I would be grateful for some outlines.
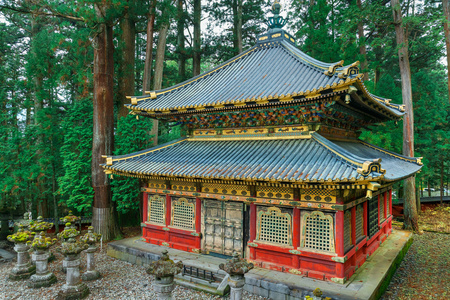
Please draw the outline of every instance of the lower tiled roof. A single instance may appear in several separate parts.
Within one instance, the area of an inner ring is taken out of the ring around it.
[[[364,143],[360,141],[344,142],[333,142],[328,140],[316,133],[312,133],[310,138],[262,140],[228,140],[204,141],[186,138],[150,149],[127,155],[113,157],[108,164],[102,164],[103,168],[119,174],[132,176],[137,175],[241,180],[281,181],[292,182],[350,182],[381,178],[388,181],[397,180],[411,175],[418,171],[421,167],[416,158],[407,158]],[[371,168],[373,162],[380,165],[381,158],[381,168]]]

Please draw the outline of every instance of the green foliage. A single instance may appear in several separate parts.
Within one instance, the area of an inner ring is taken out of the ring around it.
[[[90,215],[94,192],[91,186],[92,133],[92,105],[90,99],[80,99],[73,104],[62,123],[62,126],[65,133],[63,146],[61,148],[61,154],[63,161],[64,175],[59,178],[59,188],[58,193],[62,195],[61,201],[69,208],[77,211],[86,215]]]
[[[135,116],[128,115],[119,120],[115,140],[115,148],[114,155],[120,155],[127,154],[148,148],[152,137],[149,133],[152,127],[152,123],[150,119],[144,118],[146,119],[140,118],[138,121]],[[139,180],[135,178],[129,177],[115,176],[111,183],[112,187],[113,200],[116,204],[117,211],[121,214],[123,214],[139,208],[140,198],[139,200],[140,189]]]

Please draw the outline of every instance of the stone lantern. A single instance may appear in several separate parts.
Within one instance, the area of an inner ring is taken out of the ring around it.
[[[84,250],[88,248],[88,245],[84,243],[76,241],[74,237],[70,237],[67,241],[63,242],[61,246],[58,250],[60,253],[64,254],[64,261],[66,261],[66,283],[62,286],[62,290],[58,294],[58,299],[82,299],[86,297],[89,293],[89,288],[83,283],[81,281],[79,269],[80,263],[80,253]]]
[[[154,288],[159,300],[167,300],[172,299],[172,292],[174,288],[174,276],[182,271],[183,265],[181,261],[175,263],[169,258],[168,251],[164,250],[162,253],[162,255],[158,261],[152,263],[148,269],[146,270],[148,274],[155,275]]]
[[[69,222],[65,224],[65,227],[63,231],[57,234],[57,238],[61,240],[62,242],[66,242],[70,239],[72,238],[75,239],[80,233],[80,232],[76,230],[75,226],[71,226],[73,225]],[[63,265],[62,270],[65,274],[67,267],[67,261],[65,260],[63,260]]]
[[[23,230],[27,227],[23,225],[19,225],[19,230],[17,233],[7,236],[7,239],[15,244],[14,250],[17,252],[17,262],[16,264],[8,276],[10,280],[15,280],[26,279],[36,272],[36,266],[32,265],[29,260],[29,256],[28,251],[29,247],[26,243],[34,238],[34,233]]]
[[[57,280],[56,276],[48,270],[48,256],[49,258],[48,250],[51,246],[55,244],[57,240],[46,237],[45,232],[41,231],[39,235],[35,237],[33,241],[26,242],[34,251],[32,255],[36,265],[36,274],[32,275],[28,284],[29,287],[34,288],[47,287],[55,283]]]
[[[45,222],[42,216],[38,216],[37,220],[35,221],[30,222],[29,228],[31,232],[36,232],[36,234],[35,238],[39,237],[42,232],[46,233],[49,229],[51,229],[54,225],[53,223]],[[51,261],[55,259],[55,257],[53,253],[52,252],[48,252],[48,260]],[[33,255],[32,262],[35,262],[34,257]]]
[[[101,240],[101,234],[94,233],[93,230],[94,230],[93,226],[88,226],[88,233],[87,233],[79,239],[84,243],[88,244],[89,248],[85,251],[87,254],[87,268],[86,272],[82,274],[82,279],[85,281],[95,280],[100,278],[100,273],[95,269],[95,265],[94,254],[97,249],[95,244]]]
[[[239,254],[235,250],[232,257],[225,265],[220,263],[219,268],[228,273],[231,276],[228,280],[230,287],[230,300],[238,300],[242,299],[242,295],[243,287],[245,284],[245,279],[244,275],[254,267],[253,263],[249,263],[244,259],[239,257]]]
[[[69,226],[73,227],[75,230],[76,226],[76,222],[79,222],[81,219],[82,218],[74,215],[73,215],[72,211],[69,211],[68,215],[62,218],[59,219],[64,222],[64,223],[67,228],[67,223],[71,223],[70,224]],[[80,229],[81,231],[81,228]]]

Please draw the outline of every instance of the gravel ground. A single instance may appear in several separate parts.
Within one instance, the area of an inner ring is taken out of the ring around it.
[[[393,277],[389,286],[382,298],[383,300],[406,299],[450,299],[450,234],[431,233],[426,232],[420,235],[415,234],[413,243]]]
[[[86,283],[90,290],[90,294],[86,299],[149,299],[156,299],[152,286],[153,277],[147,274],[144,267],[138,266],[112,258],[106,255],[105,247],[102,252],[96,254],[96,267],[102,275],[102,278],[96,281]],[[13,282],[6,279],[15,262],[0,263],[0,299],[15,299],[32,300],[37,299],[41,300],[54,299],[65,282],[65,274],[61,272],[63,255],[54,252],[57,259],[49,264],[49,269],[54,272],[58,279],[57,283],[48,288],[33,289],[26,287],[26,281]],[[173,298],[178,300],[205,299],[227,299],[228,297],[223,298],[209,294],[188,289],[177,285],[173,292]],[[244,299],[266,299],[264,298],[250,294],[244,291]],[[85,255],[82,255],[82,272],[85,268]]]

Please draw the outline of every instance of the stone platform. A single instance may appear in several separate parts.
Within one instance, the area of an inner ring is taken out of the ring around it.
[[[246,283],[244,289],[254,294],[276,300],[281,299],[285,300],[304,299],[307,295],[312,296],[314,288],[321,288],[323,296],[338,300],[351,299],[367,300],[377,299],[382,295],[389,284],[391,278],[412,243],[412,233],[404,231],[395,230],[387,239],[368,259],[364,265],[356,271],[354,275],[344,284],[322,281],[282,272],[258,268],[251,270],[246,276]],[[191,253],[143,242],[139,236],[109,243],[107,250],[108,255],[131,263],[145,266],[158,259],[163,249],[167,249],[171,258],[175,261],[181,260],[185,266],[194,266],[214,273],[219,278],[224,278],[223,271],[219,269],[219,265],[227,260],[207,255]],[[177,283],[194,288],[201,289],[196,285],[189,286],[183,276],[178,275],[176,279]],[[221,289],[225,290],[222,285]]]

